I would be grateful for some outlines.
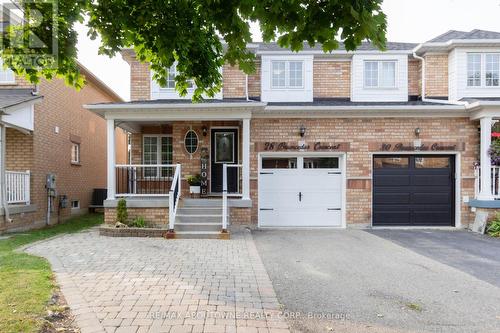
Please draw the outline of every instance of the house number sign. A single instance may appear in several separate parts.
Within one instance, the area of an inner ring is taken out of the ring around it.
[[[200,175],[200,196],[206,196],[208,193],[208,165],[209,157],[208,148],[204,147],[206,148],[201,148],[201,155],[200,162],[201,160]]]
[[[349,144],[347,143],[331,143],[317,142],[310,144],[304,142],[299,144],[295,143],[279,142],[264,142],[262,147],[264,151],[299,151],[303,150],[324,151],[341,151],[348,150]]]
[[[423,144],[416,146],[411,144],[395,143],[397,144],[386,143],[382,143],[380,151],[453,151],[457,149],[457,144],[443,144],[439,143]]]

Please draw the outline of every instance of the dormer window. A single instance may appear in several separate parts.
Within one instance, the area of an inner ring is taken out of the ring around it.
[[[467,53],[467,87],[500,87],[500,53]]]
[[[303,88],[304,76],[304,69],[303,71],[304,61],[272,61],[271,64],[272,79],[271,77],[272,85],[272,89],[290,89]]]
[[[0,58],[0,84],[14,84],[15,82],[15,75],[13,71],[9,68],[4,68],[3,63],[3,62]]]
[[[364,84],[365,88],[395,88],[396,80],[396,61],[373,61],[369,60],[364,62]]]
[[[171,89],[169,90],[175,89],[175,77],[178,75],[175,64],[168,69],[167,68],[167,72],[166,87],[160,87],[160,89]],[[188,89],[192,89],[194,87],[194,83],[193,80],[188,80]]]

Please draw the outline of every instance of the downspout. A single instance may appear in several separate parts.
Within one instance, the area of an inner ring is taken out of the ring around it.
[[[465,106],[465,107],[469,105],[469,103],[465,101],[454,101],[446,100],[434,99],[430,99],[425,97],[426,91],[426,81],[425,77],[426,75],[426,71],[425,58],[422,57],[416,54],[418,50],[422,45],[423,44],[419,44],[413,51],[413,57],[420,60],[422,65],[421,76],[421,82],[422,80],[421,88],[422,86],[421,98],[423,102],[437,103],[444,104],[449,104],[460,105]]]
[[[6,129],[4,124],[0,121],[0,151],[1,149],[0,156],[0,181],[1,199],[4,210],[5,217],[5,221],[12,222],[10,215],[6,198],[7,194],[5,185],[5,159],[6,153],[5,155],[6,146],[5,148],[6,140]]]
[[[248,81],[248,74],[245,74],[245,91],[246,101],[250,101],[249,96]]]

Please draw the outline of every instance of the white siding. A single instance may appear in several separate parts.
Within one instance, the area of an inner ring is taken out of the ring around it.
[[[151,86],[151,100],[162,99],[191,99],[193,95],[194,88],[188,89],[188,93],[184,96],[180,96],[178,92],[174,89],[161,88],[159,84],[152,78],[152,71],[151,76],[150,82]],[[221,91],[212,98],[217,99],[222,99],[223,97],[222,92],[222,88]],[[209,97],[204,97],[207,98]]]
[[[458,48],[454,50],[456,63],[454,65],[456,72],[454,76],[450,76],[450,86],[449,90],[450,94],[450,100],[459,100],[463,98],[470,97],[484,98],[487,97],[500,97],[500,87],[467,87],[467,53],[500,53],[500,48]],[[451,82],[452,78],[454,81],[453,85]],[[484,67],[484,61],[482,65]]]
[[[408,101],[408,55],[384,54],[379,55],[354,55],[352,59],[351,82],[351,100],[355,102],[395,102]],[[365,88],[364,83],[364,61],[396,61],[396,86],[393,88]]]
[[[286,56],[262,56],[261,73],[261,100],[265,102],[313,102],[313,56],[295,55],[288,55]],[[271,61],[304,61],[304,80],[302,88],[287,88],[279,89],[271,87]]]

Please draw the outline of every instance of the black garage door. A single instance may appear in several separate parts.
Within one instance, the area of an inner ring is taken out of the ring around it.
[[[437,155],[376,155],[373,161],[373,226],[454,226],[454,157]]]

